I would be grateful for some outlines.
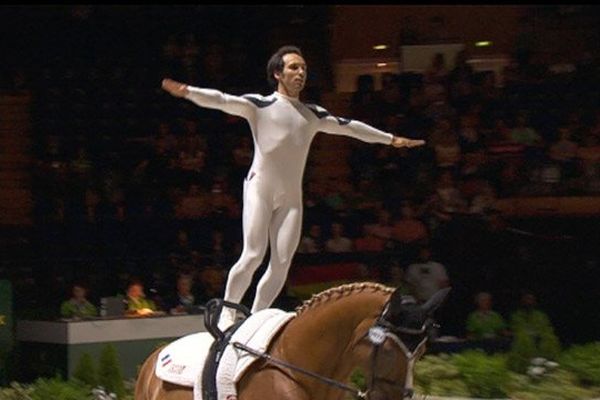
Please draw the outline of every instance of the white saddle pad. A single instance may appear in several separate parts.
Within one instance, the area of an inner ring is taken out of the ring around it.
[[[207,332],[201,332],[183,337],[171,343],[160,352],[156,363],[155,372],[158,378],[171,383],[194,388],[195,399],[200,399],[202,391],[202,374],[204,362],[215,339]],[[265,309],[251,315],[238,329],[232,337],[231,342],[240,342],[258,351],[266,351],[272,339],[289,320],[295,317],[296,313],[275,309]],[[235,369],[235,383],[239,380],[247,369],[257,358],[245,352],[237,350],[230,343],[224,352],[236,352],[238,360]]]

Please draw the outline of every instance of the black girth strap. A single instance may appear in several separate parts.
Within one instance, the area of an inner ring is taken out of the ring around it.
[[[221,299],[213,299],[206,303],[204,318],[205,326],[207,330],[215,339],[206,358],[202,376],[202,396],[203,400],[217,400],[217,390],[216,375],[219,364],[223,354],[233,335],[237,330],[245,321],[245,319],[238,322],[233,325],[224,332],[217,327],[223,306],[233,308],[242,312],[247,318],[251,312],[244,306],[240,304],[227,302]]]

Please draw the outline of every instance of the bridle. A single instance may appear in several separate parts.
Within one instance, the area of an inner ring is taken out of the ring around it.
[[[419,329],[403,327],[398,327],[389,322],[386,318],[389,311],[389,302],[374,324],[362,338],[368,338],[372,345],[371,360],[371,377],[369,385],[364,393],[364,399],[368,398],[369,393],[373,392],[377,381],[381,381],[391,386],[402,386],[389,379],[381,377],[376,375],[376,367],[378,355],[381,348],[387,340],[391,340],[402,352],[406,358],[407,362],[404,384],[400,389],[401,390],[403,399],[410,399],[414,396],[413,379],[413,374],[414,368],[420,349],[424,346],[428,339],[428,332],[434,325],[433,320],[427,319]],[[399,335],[424,336],[414,349],[411,352]],[[410,301],[413,305],[415,301]]]
[[[388,385],[398,387],[402,394],[402,399],[410,399],[414,396],[413,381],[413,372],[419,351],[427,342],[429,329],[434,326],[433,320],[427,319],[419,329],[395,326],[385,319],[389,311],[389,301],[375,322],[360,340],[368,339],[372,346],[371,359],[371,380],[365,391],[358,390],[344,383],[320,375],[282,360],[274,358],[267,353],[258,351],[238,342],[231,343],[235,348],[245,351],[257,357],[264,359],[272,364],[290,369],[318,380],[326,384],[352,393],[359,398],[368,400],[370,393],[374,392],[376,383],[383,382]],[[381,348],[387,340],[391,340],[400,349],[407,359],[406,375],[404,385],[400,385],[389,379],[376,375],[376,366],[379,353]],[[409,350],[399,335],[407,335],[416,336],[425,335],[413,350]],[[405,303],[415,304],[414,299],[410,298]]]

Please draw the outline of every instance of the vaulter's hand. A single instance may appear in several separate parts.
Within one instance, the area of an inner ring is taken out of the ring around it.
[[[405,147],[410,148],[424,145],[426,141],[422,140],[416,140],[398,136],[394,136],[391,145],[397,148],[401,148]]]
[[[189,92],[187,88],[187,84],[186,84],[166,78],[162,82],[162,88],[168,92],[172,95],[176,97],[185,97]]]

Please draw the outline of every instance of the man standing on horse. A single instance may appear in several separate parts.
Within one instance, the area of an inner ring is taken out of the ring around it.
[[[365,142],[391,145],[398,148],[424,145],[423,140],[413,140],[384,132],[358,121],[335,117],[322,107],[301,102],[299,98],[306,82],[307,66],[300,49],[294,46],[283,46],[272,55],[267,66],[267,78],[276,91],[267,96],[252,94],[234,96],[212,89],[198,88],[168,79],[163,80],[161,87],[172,95],[190,100],[199,106],[223,111],[229,114],[245,118],[250,126],[254,142],[254,159],[243,185],[243,249],[239,259],[230,270],[223,300],[236,303],[240,302],[251,283],[253,274],[259,267],[270,243],[270,262],[264,276],[260,279],[251,311],[255,312],[270,307],[284,285],[291,262],[300,240],[302,221],[302,180],[310,145],[317,132],[322,132],[353,137]],[[235,322],[235,310],[224,309],[218,326],[223,330]]]

